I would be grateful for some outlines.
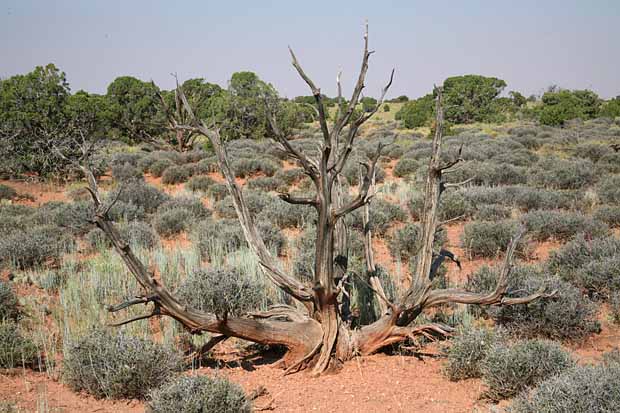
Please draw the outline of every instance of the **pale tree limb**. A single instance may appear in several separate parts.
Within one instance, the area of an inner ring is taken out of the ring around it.
[[[248,208],[240,188],[235,179],[234,174],[228,160],[226,149],[221,140],[218,129],[209,129],[202,121],[197,120],[184,94],[180,90],[180,95],[185,108],[194,127],[204,135],[208,137],[216,153],[221,171],[225,178],[236,211],[246,239],[250,247],[259,259],[259,263],[267,276],[273,283],[285,292],[300,301],[305,302],[312,301],[314,296],[311,289],[296,279],[284,273],[276,259],[267,248],[255,225],[254,220]]]

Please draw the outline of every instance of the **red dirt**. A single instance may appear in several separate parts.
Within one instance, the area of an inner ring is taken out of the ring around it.
[[[477,408],[484,408],[484,404],[477,400],[481,385],[479,380],[469,380],[456,383],[448,381],[441,372],[442,361],[430,358],[420,360],[411,356],[390,356],[383,354],[360,358],[345,364],[341,370],[317,379],[304,372],[284,377],[283,370],[271,365],[259,365],[240,361],[237,366],[220,369],[204,368],[197,370],[197,374],[223,374],[243,387],[248,393],[263,385],[269,393],[255,400],[255,407],[261,407],[271,403],[274,412],[305,412],[309,411],[338,412],[345,410],[353,412],[465,412]],[[43,373],[15,370],[16,374],[0,376],[0,394],[3,400],[9,400],[30,411],[35,411],[38,400],[47,400],[50,411],[77,412],[144,412],[143,403],[135,401],[120,401],[96,400],[86,395],[75,393],[63,384],[50,379]]]
[[[21,370],[15,369],[8,375],[0,374],[0,400],[16,403],[19,407],[29,412],[80,412],[85,413],[89,412],[108,413],[136,413],[144,411],[143,405],[136,401],[117,401],[97,400],[85,394],[78,394],[72,391],[66,386],[49,378],[45,373],[36,373],[29,370]],[[46,405],[47,409],[37,409],[42,405]]]
[[[31,182],[10,180],[0,180],[0,184],[6,185],[16,190],[19,195],[28,195],[34,198],[34,200],[23,199],[15,202],[20,204],[32,206],[39,206],[42,204],[53,201],[68,201],[64,187],[50,183]]]
[[[412,356],[386,355],[382,354],[358,358],[346,363],[340,371],[315,379],[305,372],[284,377],[281,370],[273,364],[266,364],[259,358],[245,359],[233,347],[222,345],[218,349],[218,358],[228,360],[224,369],[202,368],[196,374],[224,374],[250,392],[263,385],[269,394],[256,399],[255,406],[260,407],[270,403],[275,412],[337,411],[364,412],[456,412],[489,411],[491,407],[477,399],[483,390],[480,380],[450,382],[441,372],[444,360],[426,357],[422,360]],[[136,401],[119,401],[97,400],[84,394],[76,394],[63,384],[45,374],[26,370],[16,369],[11,371],[0,371],[0,399],[14,402],[27,411],[39,411],[39,407],[45,403],[49,412],[124,412],[131,413],[144,411],[144,403]],[[580,343],[567,345],[582,363],[599,362],[602,354],[620,345],[620,327],[608,322],[607,309],[602,309],[600,316],[602,332]],[[487,259],[470,259],[460,244],[464,223],[456,223],[446,226],[449,249],[460,257],[462,268],[460,272],[455,264],[448,263],[448,276],[453,284],[465,282],[467,276],[485,265],[492,265],[498,261]],[[68,201],[63,188],[47,184],[10,181],[0,181],[21,193],[34,196],[35,201],[17,201],[31,206],[51,201]],[[374,236],[373,245],[376,262],[386,268],[392,274],[396,273],[396,264],[390,254],[384,239]],[[561,243],[553,241],[536,244],[531,260],[536,261],[545,260]],[[191,244],[186,233],[172,239],[161,239],[165,249],[185,248]],[[161,179],[146,175],[146,181],[174,194],[183,189],[183,185],[162,185]],[[38,288],[19,283],[17,291],[20,296],[42,295]],[[286,230],[287,239],[299,236],[299,230]],[[385,166],[389,179],[393,180],[392,170],[394,161]],[[221,174],[213,173],[208,175],[218,182],[224,182]],[[284,162],[283,169],[296,167],[293,163]],[[408,269],[404,262],[401,270],[406,277]],[[426,351],[436,350],[436,345],[431,345]],[[242,186],[246,179],[237,179]]]
[[[422,361],[410,356],[391,356],[381,354],[354,360],[345,364],[339,372],[316,379],[304,373],[282,377],[282,370],[269,366],[259,366],[253,371],[245,371],[241,368],[223,370],[224,374],[234,381],[240,384],[248,391],[252,391],[259,385],[264,385],[270,395],[258,399],[255,403],[259,406],[267,404],[272,397],[275,412],[306,412],[310,411],[329,412],[459,412],[470,411],[475,407],[481,406],[477,400],[480,389],[480,380],[470,380],[457,383],[448,381],[441,372],[442,361],[430,358],[426,358]]]

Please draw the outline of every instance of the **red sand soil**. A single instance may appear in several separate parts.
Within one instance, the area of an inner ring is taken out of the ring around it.
[[[337,412],[345,410],[352,412],[456,412],[489,411],[492,407],[477,399],[484,390],[480,380],[473,379],[451,383],[441,372],[444,360],[428,357],[421,359],[411,356],[389,355],[381,354],[358,358],[346,363],[338,372],[315,378],[304,372],[284,377],[281,369],[258,358],[253,359],[245,358],[227,346],[221,344],[217,355],[229,360],[222,369],[202,368],[196,374],[224,374],[250,393],[263,385],[269,393],[255,400],[255,407],[269,406],[276,412]],[[33,412],[38,411],[38,406],[47,405],[46,412],[100,412],[105,413],[120,412],[135,413],[144,411],[144,403],[136,401],[119,401],[97,400],[84,394],[76,394],[63,384],[43,373],[37,373],[30,370],[15,369],[11,371],[0,371],[0,399],[17,403],[24,411]],[[620,345],[620,327],[609,322],[606,308],[600,314],[602,332],[582,342],[568,345],[582,363],[599,362],[602,354]],[[489,259],[470,259],[460,244],[464,223],[454,223],[446,227],[449,248],[461,258],[462,269],[451,263],[448,267],[448,277],[454,283],[460,283],[483,265],[497,262]],[[47,184],[10,181],[1,181],[23,194],[31,194],[36,200],[17,202],[36,205],[51,201],[67,201],[63,188]],[[373,243],[376,261],[391,272],[395,272],[395,264],[389,253],[385,240],[374,236]],[[550,252],[561,245],[553,240],[535,245],[531,260],[538,261],[547,259]],[[178,237],[162,241],[166,248],[185,248],[189,243],[186,233]],[[146,181],[174,194],[182,189],[182,185],[162,185],[160,179],[147,176]],[[17,292],[21,295],[35,294],[36,287],[23,285]],[[215,181],[224,182],[220,174],[209,174]],[[437,352],[436,343],[423,351]],[[292,168],[293,164],[285,163],[284,169]],[[287,235],[292,237],[300,235],[291,231]],[[388,175],[392,176],[390,164]],[[403,262],[403,271],[408,270]],[[240,185],[246,181],[239,179]]]
[[[20,204],[32,206],[38,206],[45,203],[53,201],[62,201],[66,202],[68,200],[65,191],[65,187],[51,183],[47,183],[7,180],[0,180],[0,184],[6,185],[16,190],[19,195],[27,195],[34,198],[34,200],[23,199],[16,202]]]
[[[195,374],[208,374],[221,373],[240,385],[249,393],[262,386],[267,390],[267,394],[258,398],[255,402],[256,407],[272,406],[274,412],[339,412],[345,410],[353,412],[468,412],[477,407],[486,410],[483,403],[476,399],[481,391],[480,380],[469,380],[456,383],[448,381],[441,372],[442,361],[430,358],[418,359],[411,356],[390,356],[381,354],[368,357],[363,357],[345,364],[341,370],[317,379],[304,372],[283,377],[283,370],[272,365],[263,365],[241,362],[233,367],[225,367],[217,371],[212,368],[201,368]],[[0,399],[13,401],[29,411],[36,411],[37,401],[46,400],[51,411],[74,412],[142,412],[144,408],[142,402],[96,400],[84,394],[76,394],[63,384],[49,379],[44,373],[36,373],[26,370],[13,370],[14,374],[0,376]]]

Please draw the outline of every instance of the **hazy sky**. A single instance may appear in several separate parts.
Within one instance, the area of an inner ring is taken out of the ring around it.
[[[539,93],[548,85],[555,84],[568,88],[590,88],[604,97],[620,95],[620,0],[569,0],[387,1],[339,1],[335,0],[273,1],[205,0],[201,1],[117,0],[0,0],[0,78],[30,71],[36,66],[52,62],[65,71],[72,88],[102,93],[116,76],[129,75],[150,80],[167,89],[174,85],[170,72],[177,72],[181,80],[199,76],[224,86],[233,72],[243,70],[256,71],[261,78],[274,84],[282,95],[290,97],[310,93],[290,64],[287,45],[292,46],[305,70],[327,94],[334,95],[336,72],[342,67],[345,91],[349,93],[360,65],[364,19],[369,18],[371,48],[377,52],[371,57],[366,94],[377,96],[392,67],[397,70],[390,96],[406,94],[413,98],[422,95],[449,76],[474,73],[503,78],[508,84],[507,90],[519,90],[526,94]]]

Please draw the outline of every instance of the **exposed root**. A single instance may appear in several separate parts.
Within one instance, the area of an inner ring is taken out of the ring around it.
[[[297,372],[301,369],[302,365],[316,355],[318,351],[321,347],[323,342],[319,342],[310,352],[303,357],[297,361],[295,362],[285,370],[283,375],[286,375]]]

